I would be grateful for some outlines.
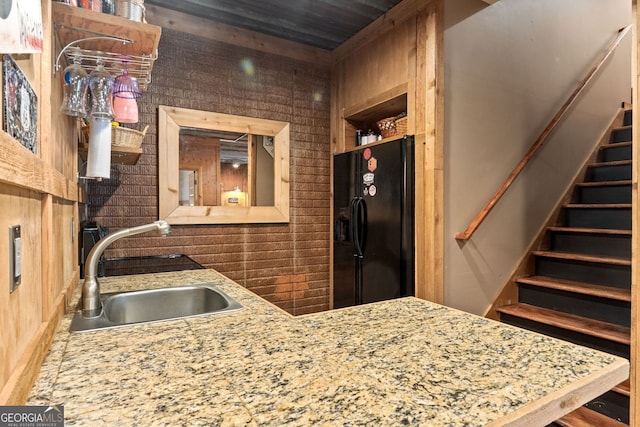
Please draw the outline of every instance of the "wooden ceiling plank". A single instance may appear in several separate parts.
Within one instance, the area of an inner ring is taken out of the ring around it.
[[[266,0],[259,2],[252,0],[185,0],[178,2],[170,0],[147,0],[146,5],[153,5],[232,26],[267,34],[280,38],[307,44],[329,50],[334,49],[397,4],[401,0],[370,0],[355,2],[345,2],[341,0],[302,0],[294,2],[287,0]]]
[[[222,8],[218,5],[204,4],[194,1],[175,3],[171,3],[165,0],[157,0],[148,3],[189,15],[201,17],[210,20],[213,26],[220,23],[261,33],[322,48],[337,46],[370,21],[363,21],[359,16],[360,27],[355,29],[351,26],[345,27],[341,21],[348,19],[350,23],[354,18],[341,17],[339,21],[332,20],[330,16],[291,13],[274,15],[272,11],[261,5],[256,5],[250,10],[237,7],[226,7]]]
[[[295,42],[215,22],[157,6],[147,5],[146,10],[147,21],[161,27],[199,36],[208,39],[229,44],[248,48],[264,52],[283,56],[306,62],[311,62],[321,66],[329,66],[331,53],[327,50],[310,46]]]

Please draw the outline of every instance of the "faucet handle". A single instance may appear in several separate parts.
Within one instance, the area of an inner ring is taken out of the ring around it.
[[[155,221],[155,223],[158,227],[160,234],[165,236],[171,233],[171,226],[164,220],[157,220],[159,221]]]

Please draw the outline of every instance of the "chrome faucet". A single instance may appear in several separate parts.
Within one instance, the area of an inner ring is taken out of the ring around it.
[[[100,240],[91,250],[88,255],[86,263],[87,268],[85,274],[82,290],[82,316],[86,318],[96,317],[101,314],[102,306],[100,299],[100,288],[97,276],[98,266],[99,260],[105,249],[112,243],[122,238],[151,231],[157,230],[162,235],[167,236],[171,231],[171,227],[166,221],[160,220],[152,223],[135,227],[123,229],[113,233],[109,234]]]

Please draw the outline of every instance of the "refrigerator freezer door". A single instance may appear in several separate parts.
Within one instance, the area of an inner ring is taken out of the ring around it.
[[[355,156],[351,153],[345,153],[334,156],[334,234],[333,238],[334,260],[334,273],[333,288],[334,308],[348,307],[356,304],[356,258],[353,250],[351,215],[352,203],[355,193]]]
[[[396,298],[413,294],[413,194],[412,190],[413,172],[407,158],[412,159],[410,150],[413,146],[402,139],[371,147],[370,151],[359,152],[363,200],[366,205],[367,219],[366,231],[367,239],[362,265],[362,289],[361,302],[366,303]]]

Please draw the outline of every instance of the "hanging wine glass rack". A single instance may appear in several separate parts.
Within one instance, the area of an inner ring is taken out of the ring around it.
[[[63,66],[59,63],[63,56],[68,64],[72,63],[74,57],[80,58],[82,66],[89,75],[95,67],[97,59],[102,59],[108,72],[115,76],[122,73],[125,67],[130,75],[137,78],[140,88],[144,91],[151,82],[151,74],[153,63],[158,57],[126,55],[120,53],[106,52],[79,48],[74,45],[90,40],[94,40],[98,38],[108,38],[106,37],[94,37],[86,39],[81,39],[71,43],[64,47],[56,58],[56,62],[54,68],[54,73],[60,70]],[[123,39],[123,43],[128,41]]]
[[[89,74],[95,67],[97,59],[103,59],[107,70],[115,76],[126,67],[129,74],[137,78],[141,89],[145,90],[151,82],[151,74],[154,62],[157,58],[158,45],[161,33],[161,27],[145,23],[133,21],[122,17],[101,13],[56,2],[52,2],[52,12],[57,46],[61,48],[55,59],[53,70],[54,74],[64,67],[61,63],[63,58],[66,63],[71,63],[73,56],[80,57],[83,66]]]

